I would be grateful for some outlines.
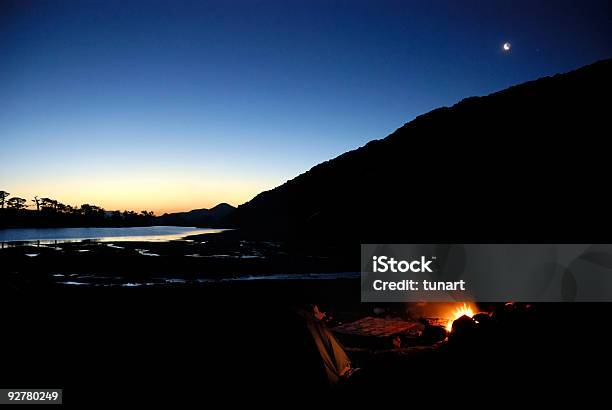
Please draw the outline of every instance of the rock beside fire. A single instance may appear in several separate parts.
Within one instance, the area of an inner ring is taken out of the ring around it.
[[[452,325],[452,330],[450,336],[451,339],[467,339],[473,337],[476,332],[478,328],[478,324],[473,318],[466,315],[464,315],[454,321]]]

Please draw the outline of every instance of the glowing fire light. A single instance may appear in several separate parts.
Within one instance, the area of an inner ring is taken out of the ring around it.
[[[452,328],[453,322],[463,316],[473,317],[474,313],[473,309],[469,306],[467,304],[463,303],[460,307],[456,308],[455,311],[451,314],[451,318],[449,320],[445,329],[449,332],[451,332]]]

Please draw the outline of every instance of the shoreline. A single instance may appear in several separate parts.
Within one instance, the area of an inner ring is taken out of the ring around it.
[[[230,237],[217,232],[204,233],[184,235],[183,239],[151,241],[117,240],[106,240],[52,241],[48,243],[30,243],[8,244],[0,247],[0,255],[3,261],[0,271],[11,274],[0,276],[0,283],[13,288],[45,288],[63,285],[83,287],[92,286],[113,286],[136,287],[161,286],[200,286],[214,281],[253,280],[265,277],[271,280],[279,280],[300,274],[306,279],[329,279],[322,274],[334,274],[341,279],[345,273],[358,272],[359,267],[343,256],[298,252],[285,243],[276,241],[252,241]]]

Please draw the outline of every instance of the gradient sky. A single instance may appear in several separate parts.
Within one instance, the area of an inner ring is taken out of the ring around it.
[[[151,209],[157,213],[213,206],[218,202],[241,204],[263,190],[273,188],[318,163],[386,135],[418,115],[468,96],[487,94],[510,85],[578,67],[612,55],[612,23],[609,2],[469,1],[221,1],[217,2],[147,1],[0,1],[0,188],[22,197],[49,196],[68,204],[94,203],[109,209]],[[511,53],[502,52],[503,42],[513,43]]]

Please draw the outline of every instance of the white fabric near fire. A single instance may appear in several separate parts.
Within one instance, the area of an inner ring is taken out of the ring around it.
[[[306,320],[307,327],[311,334],[322,359],[328,380],[332,384],[337,384],[341,377],[351,370],[351,362],[340,343],[329,329],[325,325],[322,321],[309,312],[299,312]]]

